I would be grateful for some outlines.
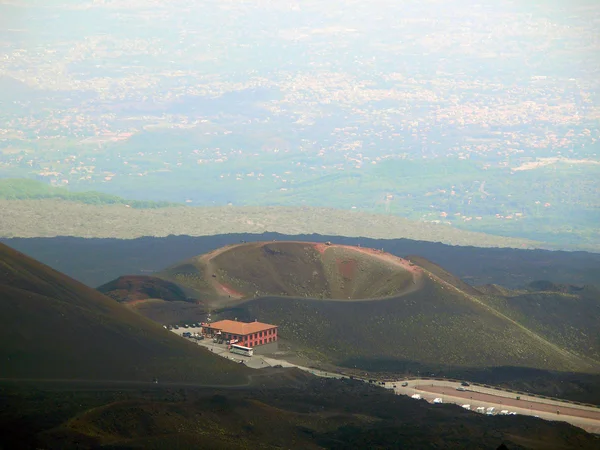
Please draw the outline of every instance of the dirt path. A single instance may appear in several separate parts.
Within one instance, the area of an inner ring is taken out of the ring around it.
[[[230,298],[233,300],[240,300],[244,298],[244,294],[220,282],[217,275],[213,259],[225,252],[232,250],[240,246],[250,244],[235,244],[223,247],[202,255],[198,258],[198,262],[202,264],[205,268],[204,274],[206,282],[210,284],[218,295]]]
[[[572,369],[580,370],[583,368],[590,370],[595,373],[598,371],[598,362],[594,360],[588,361],[550,342],[544,338],[526,327],[483,302],[475,296],[469,294],[463,291],[432,273],[428,272],[428,276],[443,285],[449,288],[460,292],[467,298],[478,304],[495,315],[511,323],[536,340],[559,354],[572,364]]]

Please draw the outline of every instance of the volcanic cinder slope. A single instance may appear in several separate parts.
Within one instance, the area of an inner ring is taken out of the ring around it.
[[[183,290],[173,283],[153,276],[123,276],[97,288],[99,291],[120,302],[127,302],[129,303],[142,301],[148,299],[161,299],[167,301],[188,301]]]
[[[260,242],[227,246],[191,259],[167,269],[157,275],[162,278],[178,283],[199,299],[217,306],[237,303],[241,300],[267,296],[279,296],[351,301],[362,301],[403,295],[416,290],[422,285],[422,270],[406,260],[372,249],[324,243],[290,242]]]
[[[219,357],[173,335],[159,325],[141,316],[94,290],[0,243],[0,362],[0,378],[122,380],[134,380],[151,381],[154,376],[165,380],[215,384],[245,384],[250,370]]]
[[[545,336],[550,340],[558,345],[578,354],[600,361],[600,289],[591,285],[583,286],[559,285],[548,282],[536,282],[529,285],[527,289],[515,290],[504,289],[495,285],[482,286],[476,288],[487,293],[482,300],[497,310],[534,331]]]
[[[595,360],[568,350],[554,336],[517,319],[516,314],[509,314],[494,307],[494,302],[486,301],[486,295],[463,282],[444,269],[422,258],[402,259],[375,249],[305,242],[262,242],[228,246],[171,267],[156,275],[173,282],[226,317],[264,321],[280,325],[280,335],[315,357],[344,365],[361,364],[365,361],[392,361],[414,367],[476,367],[517,366],[552,370],[597,372],[599,365]]]

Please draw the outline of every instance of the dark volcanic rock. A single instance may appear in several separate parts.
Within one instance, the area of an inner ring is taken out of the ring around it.
[[[103,293],[120,302],[126,302],[146,299],[151,298],[161,299],[167,301],[185,301],[189,300],[182,289],[172,282],[166,281],[156,277],[148,276],[123,276],[99,287],[98,290]]]

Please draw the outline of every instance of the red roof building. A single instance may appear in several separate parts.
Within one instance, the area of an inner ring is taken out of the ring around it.
[[[266,344],[277,341],[278,337],[278,326],[255,321],[250,323],[228,320],[224,320],[212,323],[202,323],[203,333],[209,336],[221,335],[224,340],[238,340],[237,344],[249,347],[253,347]]]

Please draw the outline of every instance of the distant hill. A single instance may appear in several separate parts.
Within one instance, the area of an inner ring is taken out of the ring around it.
[[[147,276],[124,276],[96,288],[102,293],[120,302],[133,302],[150,299],[158,299],[168,301],[188,301],[188,298],[180,287],[173,283],[161,279],[157,277]]]
[[[0,362],[0,378],[124,380],[139,380],[150,381],[154,377],[169,380],[214,384],[242,384],[247,382],[248,369],[217,356],[175,336],[160,326],[120,305],[115,301],[0,243]]]
[[[183,289],[176,284],[153,276],[138,276],[124,276],[98,287],[98,291],[114,299],[153,321],[163,324],[179,324],[203,322],[206,318],[207,310],[203,302],[187,296]]]
[[[408,369],[431,368],[512,366],[565,371],[597,371],[600,364],[575,350],[576,347],[554,339],[555,335],[524,321],[511,311],[495,306],[497,292],[482,292],[464,282],[439,266],[419,257],[402,259],[378,250],[314,242],[263,242],[227,246],[172,266],[156,275],[177,285],[223,317],[252,320],[256,318],[280,325],[280,336],[311,358],[349,366],[366,364],[370,361],[394,361],[398,367]]]

